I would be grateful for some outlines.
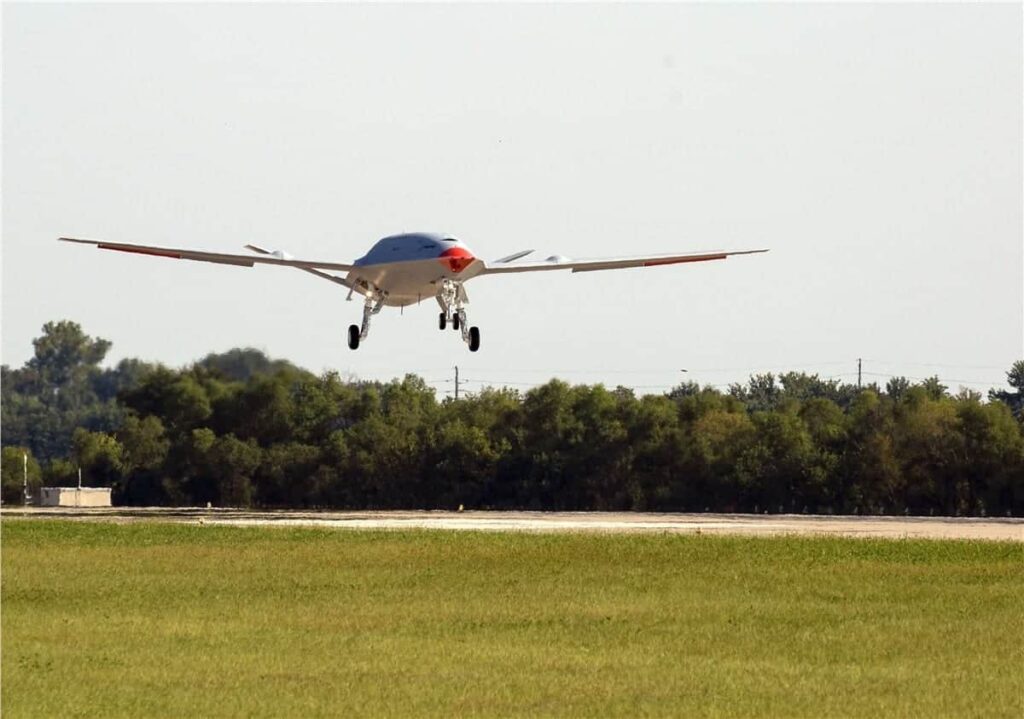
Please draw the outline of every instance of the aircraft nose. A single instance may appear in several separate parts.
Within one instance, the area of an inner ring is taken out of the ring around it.
[[[471,264],[476,259],[469,250],[463,247],[453,247],[445,250],[441,253],[438,259],[449,268],[452,272],[459,273]]]

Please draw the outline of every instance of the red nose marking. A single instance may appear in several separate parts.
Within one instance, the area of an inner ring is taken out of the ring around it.
[[[466,249],[462,247],[453,247],[443,251],[439,257],[439,261],[447,265],[452,272],[458,273],[462,271],[472,263],[476,258]]]

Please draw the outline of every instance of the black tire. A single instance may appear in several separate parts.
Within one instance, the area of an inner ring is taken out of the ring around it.
[[[469,334],[469,348],[471,352],[476,352],[480,346],[480,333],[478,327],[470,327]]]
[[[458,331],[461,325],[460,323],[460,319],[458,314],[454,314],[452,318],[452,329]]]
[[[348,333],[348,345],[352,351],[358,349],[360,341],[360,330],[358,326],[353,324],[349,326]]]
[[[447,321],[445,313],[441,312],[439,316],[439,330],[445,330]]]

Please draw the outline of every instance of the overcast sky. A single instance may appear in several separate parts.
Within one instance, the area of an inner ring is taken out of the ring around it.
[[[254,346],[316,371],[331,369],[377,380],[416,372],[444,391],[457,363],[470,391],[485,382],[528,388],[553,376],[660,392],[684,378],[721,385],[761,370],[799,369],[854,381],[858,356],[864,358],[865,381],[933,375],[983,391],[1024,355],[1022,5],[995,5],[372,5],[3,5],[2,359],[20,367],[45,321],[69,318],[112,343],[111,361],[128,356],[178,365],[237,346]],[[380,313],[360,350],[348,350],[344,331],[362,312],[338,286],[284,267],[235,268],[104,252],[54,241],[60,235],[238,251],[248,242],[284,249],[298,257],[351,261],[380,236],[408,230],[450,232],[486,259],[533,247],[540,257],[771,247],[771,253],[712,263],[586,274],[552,273],[479,278],[468,283],[470,323],[481,326],[482,350],[473,356],[453,331],[438,332],[436,303]]]

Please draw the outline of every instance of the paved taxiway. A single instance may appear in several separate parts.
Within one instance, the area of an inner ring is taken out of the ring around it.
[[[4,517],[51,518],[115,522],[160,521],[242,526],[312,526],[342,529],[418,529],[539,532],[548,531],[649,532],[761,535],[832,535],[893,538],[976,539],[1024,542],[1024,519],[923,517],[875,517],[803,515],[694,514],[609,512],[391,511],[261,511],[230,509],[179,508],[114,508],[92,509],[58,508],[5,508],[1,511]]]

